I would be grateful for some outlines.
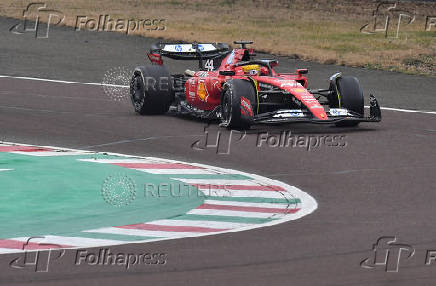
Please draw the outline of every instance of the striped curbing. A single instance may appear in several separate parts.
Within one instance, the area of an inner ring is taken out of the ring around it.
[[[248,173],[201,164],[183,162],[151,157],[141,157],[112,153],[103,153],[112,157],[107,159],[100,153],[47,146],[40,147],[22,144],[6,143],[0,145],[0,152],[8,152],[31,156],[81,156],[76,160],[83,163],[106,164],[136,171],[140,173],[155,174],[186,185],[201,192],[205,199],[197,207],[177,216],[148,221],[141,221],[137,218],[133,218],[130,224],[108,227],[100,227],[88,229],[84,229],[79,233],[60,235],[47,234],[40,238],[32,239],[32,244],[26,245],[26,249],[44,249],[53,248],[50,244],[63,248],[92,247],[115,245],[137,242],[142,242],[200,236],[248,230],[273,225],[300,218],[314,211],[317,207],[317,203],[311,196],[295,187],[279,181]],[[28,237],[0,239],[0,253],[21,252]],[[82,158],[86,155],[90,158]]]

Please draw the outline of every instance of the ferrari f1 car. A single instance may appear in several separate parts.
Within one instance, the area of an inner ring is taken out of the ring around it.
[[[253,49],[246,48],[250,41],[237,41],[238,48],[231,50],[227,44],[219,43],[188,44],[178,43],[159,43],[152,46],[148,57],[152,64],[135,68],[130,85],[130,93],[132,102],[136,112],[142,115],[161,114],[171,111],[181,114],[189,114],[203,118],[221,120],[221,126],[236,129],[248,129],[252,124],[295,122],[332,123],[338,126],[356,126],[361,122],[379,122],[381,118],[380,106],[372,94],[369,99],[370,105],[369,116],[364,115],[364,98],[362,89],[357,78],[337,73],[331,76],[329,89],[308,89],[307,69],[297,69],[295,73],[278,73],[274,69],[279,63],[274,59],[257,59]],[[170,74],[164,65],[162,56],[179,60],[198,60],[199,71],[186,70],[183,74]]]

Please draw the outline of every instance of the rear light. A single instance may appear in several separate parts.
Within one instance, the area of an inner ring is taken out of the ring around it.
[[[147,53],[147,55],[149,59],[153,64],[162,65],[163,63],[163,62],[162,58],[160,54]]]

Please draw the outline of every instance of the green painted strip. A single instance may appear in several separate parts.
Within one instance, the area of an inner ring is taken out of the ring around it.
[[[257,224],[267,223],[268,222],[273,221],[276,219],[260,218],[249,218],[245,217],[227,216],[205,215],[201,215],[187,214],[179,216],[175,217],[170,218],[174,220],[180,219],[183,220],[196,220],[213,221],[234,222],[246,223]]]
[[[155,199],[144,197],[143,184],[148,183],[158,185],[163,182],[175,184],[180,183],[165,176],[150,174],[109,164],[78,161],[79,158],[93,158],[94,155],[80,156],[69,156],[41,157],[8,153],[0,153],[0,167],[14,170],[0,173],[0,226],[0,238],[57,234],[77,233],[83,230],[123,225],[162,219],[183,214],[202,204],[204,197],[183,194],[176,197],[172,196],[162,197]],[[136,183],[136,199],[126,206],[122,207],[115,207],[105,202],[101,194],[102,186],[105,179],[116,174],[126,175]],[[106,159],[111,158],[119,159],[124,157],[98,155],[97,157]]]

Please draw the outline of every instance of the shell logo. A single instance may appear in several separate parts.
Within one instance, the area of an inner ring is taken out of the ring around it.
[[[208,101],[207,100],[208,95],[206,87],[203,81],[200,81],[198,85],[197,92],[197,96],[198,96],[200,100],[204,101]]]

